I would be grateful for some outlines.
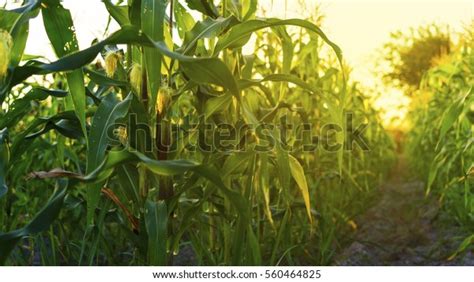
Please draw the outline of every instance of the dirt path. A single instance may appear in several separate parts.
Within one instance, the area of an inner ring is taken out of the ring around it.
[[[458,234],[456,227],[440,223],[437,200],[433,198],[425,198],[424,193],[424,184],[419,181],[408,180],[406,167],[403,158],[401,158],[389,181],[380,188],[380,195],[376,205],[369,209],[366,213],[356,220],[358,227],[353,243],[336,257],[336,265],[474,265],[474,256],[472,252],[448,262],[447,257],[452,254],[462,239]]]

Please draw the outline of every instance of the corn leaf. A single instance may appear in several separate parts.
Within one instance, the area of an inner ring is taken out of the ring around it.
[[[168,214],[166,203],[163,201],[155,202],[149,201],[146,202],[145,211],[145,221],[148,238],[148,246],[147,250],[148,254],[148,264],[153,265],[163,266],[167,264],[167,236]]]
[[[0,265],[3,265],[11,252],[19,241],[23,238],[47,230],[52,223],[58,216],[60,212],[67,189],[63,188],[57,190],[51,197],[41,211],[37,214],[33,220],[24,227],[20,229],[6,233],[0,233]]]
[[[298,186],[303,197],[309,221],[312,222],[311,210],[310,199],[309,189],[308,186],[304,172],[304,169],[300,163],[296,158],[291,155],[289,155],[289,164],[291,172],[292,175]]]
[[[215,113],[222,112],[226,110],[230,105],[232,101],[232,95],[228,94],[224,94],[217,97],[212,98],[207,101],[206,102],[204,109],[205,118],[207,119],[208,118]]]
[[[272,74],[260,79],[240,79],[238,82],[239,90],[243,90],[250,87],[256,86],[260,87],[261,83],[269,81],[274,82],[286,82],[294,84],[310,92],[311,93],[315,93],[315,88],[310,85],[299,78],[293,75],[287,74]]]
[[[143,32],[149,36],[153,41],[164,41],[163,22],[164,24],[165,11],[169,0],[142,0],[141,25]],[[154,107],[156,103],[157,94],[161,84],[161,73],[162,53],[154,47],[145,47],[144,52],[144,60],[146,68],[146,72],[149,95],[147,96],[151,97],[151,101],[150,105]]]
[[[98,108],[93,118],[88,143],[87,163],[86,172],[90,173],[96,169],[102,162],[105,156],[107,146],[110,142],[110,139],[113,135],[113,131],[115,127],[115,122],[119,119],[125,117],[128,111],[133,94],[130,93],[124,100],[120,102],[115,98],[115,94],[111,93],[104,98]],[[100,192],[102,184],[98,183],[89,185],[87,192],[87,203],[88,219],[89,223],[92,223],[95,210],[98,204],[100,196]]]
[[[7,145],[7,140],[8,132],[6,128],[0,130],[0,184],[0,198],[1,198],[6,194],[8,189],[6,183],[6,171],[8,167],[9,157],[9,149]]]
[[[69,10],[63,8],[59,1],[60,0],[48,0],[43,2],[42,11],[44,25],[49,39],[58,57],[63,57],[79,50],[77,39],[74,32],[74,27],[71,15]],[[79,120],[84,136],[87,136],[85,115],[86,101],[86,96],[84,82],[84,76],[81,68],[67,73],[66,74],[70,95],[67,99],[71,101],[72,107],[68,106],[68,110],[73,108]]]
[[[121,26],[130,25],[131,23],[128,16],[129,11],[127,6],[123,6],[113,5],[110,0],[102,0],[107,10],[110,14],[111,17]]]
[[[440,136],[439,140],[442,140],[445,136],[448,131],[453,125],[458,118],[462,111],[464,107],[464,103],[468,96],[472,93],[474,93],[473,88],[471,88],[464,94],[455,101],[449,107],[445,112],[441,121],[440,132]]]
[[[197,58],[170,51],[163,41],[153,41],[146,35],[139,31],[136,27],[131,26],[127,26],[116,32],[106,39],[86,49],[64,57],[50,64],[41,63],[36,61],[30,62],[16,69],[11,82],[11,86],[18,84],[33,74],[44,74],[62,71],[72,71],[85,65],[92,62],[105,45],[112,44],[139,44],[143,46],[155,48],[164,55],[179,61],[184,72],[190,79],[198,83],[212,83],[226,88],[233,94],[237,96],[238,92],[237,84],[232,74],[225,64],[221,60],[214,58]]]
[[[203,0],[185,0],[187,4],[190,9],[196,10],[212,18],[217,18],[219,15],[216,7],[213,3],[213,1]]]
[[[132,152],[111,150],[100,165],[93,171],[86,175],[82,175],[67,171],[57,170],[53,170],[49,172],[34,172],[29,175],[33,178],[60,178],[64,177],[77,179],[86,182],[96,183],[103,181],[111,176],[117,166],[125,164],[138,163],[157,175],[166,176],[170,176],[182,174],[188,171],[192,171],[208,180],[213,184],[228,198],[245,222],[249,217],[247,201],[239,193],[228,188],[223,182],[216,169],[211,166],[201,164],[197,162],[189,160],[158,160],[152,159],[139,152],[134,151]]]
[[[238,48],[243,46],[246,42],[241,40],[248,38],[252,33],[265,28],[287,25],[299,26],[317,34],[332,48],[341,64],[342,64],[342,51],[336,44],[331,41],[319,27],[307,21],[299,19],[290,19],[286,20],[272,19],[266,19],[264,20],[250,20],[233,26],[229,32],[221,39],[217,43],[214,50],[214,55],[217,55],[221,51],[227,48]]]

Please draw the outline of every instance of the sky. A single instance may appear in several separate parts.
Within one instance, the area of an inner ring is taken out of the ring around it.
[[[260,6],[264,9],[267,16],[283,18],[304,18],[318,10],[324,15],[323,29],[330,39],[335,42],[342,48],[345,61],[352,67],[351,78],[371,88],[378,81],[372,72],[374,57],[377,51],[389,38],[390,33],[399,29],[405,30],[412,26],[417,26],[434,22],[449,25],[454,31],[461,31],[466,24],[473,20],[474,0],[322,0],[259,0]],[[107,12],[101,0],[64,0],[62,5],[71,10],[77,33],[80,48],[87,48],[94,38],[102,38],[107,21]],[[26,50],[27,54],[42,55],[49,59],[55,58],[43,27],[41,15],[32,21]],[[409,100],[401,92],[394,89],[385,89],[385,95],[375,101],[375,105],[385,112],[384,119],[402,118]],[[18,0],[0,0],[0,6],[6,4],[13,5]],[[119,28],[114,22],[110,30],[115,30]],[[299,3],[304,2],[304,9]]]

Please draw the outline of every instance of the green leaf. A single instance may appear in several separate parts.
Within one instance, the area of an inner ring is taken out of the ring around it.
[[[25,49],[28,36],[29,32],[29,21],[25,19],[24,21],[18,21],[13,28],[11,34],[13,41],[13,45],[11,53],[10,65],[14,67],[18,65],[22,58]]]
[[[45,29],[57,56],[62,57],[79,50],[77,39],[75,35],[73,22],[69,10],[63,8],[59,1],[60,0],[49,0],[44,2],[45,5],[42,6],[42,12]],[[66,73],[67,82],[71,96],[67,98],[72,101],[73,108],[79,120],[84,136],[87,136],[85,115],[86,101],[86,95],[84,83],[84,76],[81,68],[70,72]]]
[[[472,234],[464,239],[461,243],[458,248],[448,259],[449,260],[453,260],[456,256],[465,251],[472,245],[474,244],[474,234]]]
[[[113,5],[110,0],[102,0],[107,10],[112,18],[121,26],[128,25],[132,24],[131,23],[128,16],[129,11],[127,6],[123,6]]]
[[[15,11],[21,14],[16,20],[10,31],[13,41],[12,54],[10,64],[12,66],[17,66],[21,59],[25,48],[29,30],[29,20],[37,16],[38,14],[38,8],[41,2],[42,1],[30,1],[25,5]]]
[[[8,188],[6,184],[6,172],[8,168],[9,158],[9,149],[7,143],[8,132],[6,128],[1,130],[0,131],[0,198],[4,196],[7,192]]]
[[[199,58],[188,56],[169,50],[163,41],[153,41],[146,35],[139,31],[136,27],[131,26],[127,26],[116,32],[106,39],[86,49],[64,57],[50,64],[46,64],[32,61],[20,67],[16,68],[11,82],[11,86],[15,85],[24,81],[25,79],[34,74],[44,74],[62,71],[71,71],[81,67],[93,61],[97,55],[105,45],[112,44],[138,44],[143,46],[155,48],[164,55],[179,61],[184,72],[190,79],[198,83],[205,84],[209,83],[218,85],[227,89],[237,97],[239,94],[237,84],[232,74],[226,65],[220,60],[216,58]]]
[[[126,2],[128,2],[128,7],[129,18],[132,26],[141,26],[141,0],[131,0]]]
[[[143,32],[149,36],[153,41],[164,41],[164,36],[163,26],[165,13],[168,2],[168,0],[142,0],[141,25]],[[157,94],[161,84],[161,76],[162,54],[160,51],[152,47],[146,47],[144,50],[144,62],[146,67],[147,85],[148,85],[149,97],[151,97],[151,103],[150,103],[153,112],[156,104]]]
[[[27,147],[32,143],[30,142],[24,142],[34,137],[30,136],[36,133],[31,133],[40,126],[44,124],[53,123],[63,120],[78,120],[73,111],[64,111],[66,112],[61,112],[53,116],[49,117],[40,117],[35,119],[26,129],[22,131],[13,138],[11,153],[12,159],[19,159],[25,151]],[[55,127],[54,125],[48,125],[50,126]],[[42,133],[38,134],[41,135]],[[80,133],[82,132],[78,131]]]
[[[215,5],[214,5],[212,0],[185,0],[187,4],[190,9],[196,10],[212,18],[216,18],[220,15],[219,14]]]
[[[47,230],[52,223],[58,216],[60,212],[66,192],[66,188],[62,188],[57,190],[51,197],[47,203],[40,212],[36,215],[34,219],[24,227],[20,229],[6,233],[0,233],[0,264],[4,264],[9,255],[16,245],[22,238],[36,234],[43,231]]]
[[[124,164],[139,163],[155,174],[163,176],[171,176],[186,173],[184,172],[191,171],[208,180],[218,188],[231,203],[244,221],[248,221],[250,217],[247,201],[237,192],[228,188],[223,182],[217,170],[213,166],[204,165],[194,161],[188,160],[158,160],[152,159],[139,152],[135,151],[131,152],[120,150],[121,151],[111,150],[100,165],[95,170],[84,176],[73,172],[55,170],[48,172],[33,172],[30,177],[41,178],[58,178],[65,177],[77,179],[82,181],[95,183],[100,182],[110,177],[113,173],[116,167]]]
[[[262,264],[262,258],[261,254],[260,245],[258,241],[258,239],[252,229],[251,225],[249,225],[248,228],[247,235],[249,246],[248,250],[249,250],[253,261],[252,265],[257,266],[261,266]]]
[[[20,13],[13,11],[6,10],[0,9],[0,29],[10,31],[13,26],[17,20],[21,15]]]
[[[212,115],[217,112],[222,112],[227,110],[230,105],[232,101],[232,95],[230,94],[224,94],[217,97],[214,97],[206,101],[206,103],[204,109],[205,118],[207,119],[208,118]]]
[[[10,127],[14,125],[20,121],[31,109],[31,101],[42,101],[51,96],[54,97],[65,97],[68,93],[65,91],[48,89],[40,87],[35,87],[30,91],[23,97],[15,100],[11,106],[8,111],[0,120],[0,128]]]
[[[167,239],[168,213],[166,204],[164,201],[154,202],[147,200],[145,208],[145,222],[148,238],[148,245],[147,249],[148,257],[148,264],[153,265],[162,266],[167,265]]]
[[[110,139],[116,126],[115,122],[120,118],[124,118],[127,114],[133,94],[131,93],[122,101],[118,101],[113,92],[102,99],[102,101],[94,115],[91,126],[90,135],[88,140],[89,146],[87,161],[87,171],[90,172],[97,168],[104,158],[107,146],[111,140]]]
[[[278,177],[281,185],[282,186],[284,191],[287,192],[290,186],[290,170],[289,153],[283,148],[281,143],[279,139],[276,143],[276,157],[278,173]]]
[[[257,12],[258,0],[248,0],[250,1],[245,1],[243,2],[244,8],[243,10],[245,13],[243,18],[242,21],[246,21],[253,17],[254,17],[256,10]],[[247,9],[245,9],[245,6],[247,6]]]
[[[260,159],[261,166],[260,164],[259,178],[262,196],[264,204],[264,212],[272,228],[275,229],[275,226],[270,206],[270,187],[269,183],[270,179],[269,174],[269,166],[268,153],[261,153],[260,156],[261,161]]]
[[[293,75],[287,74],[272,74],[260,79],[239,79],[238,84],[239,90],[243,90],[250,87],[256,86],[260,87],[261,83],[269,81],[276,82],[286,82],[294,84],[312,93],[316,92],[314,88],[310,85],[301,79]]]
[[[151,133],[148,127],[146,130],[142,125],[145,124],[150,124],[148,116],[150,115],[144,115],[146,112],[145,106],[136,95],[133,95],[130,107],[129,114],[130,119],[128,126],[128,134],[133,137],[128,140],[130,148],[137,150],[144,153],[152,151],[153,147],[153,140],[149,137]],[[144,130],[149,132],[144,134]]]
[[[93,118],[88,142],[87,163],[86,172],[89,173],[95,170],[102,162],[105,157],[107,146],[110,142],[110,137],[113,136],[113,130],[115,129],[117,120],[126,116],[128,111],[133,94],[130,93],[123,101],[119,102],[116,98],[114,93],[111,93],[104,98],[98,108]],[[88,222],[91,223],[93,222],[94,213],[100,198],[101,183],[98,184],[91,184],[87,190],[87,198]]]
[[[183,37],[185,33],[191,30],[195,25],[195,21],[194,19],[181,4],[177,1],[175,1],[174,4],[174,14],[176,22],[176,26],[181,37]]]
[[[299,161],[294,157],[291,155],[289,155],[289,164],[291,172],[291,173],[297,184],[303,197],[309,221],[312,222],[311,210],[309,190],[303,168]]]
[[[139,188],[138,172],[136,167],[132,165],[123,165],[121,166],[117,166],[116,170],[120,185],[122,189],[123,189],[128,201],[135,203],[140,203]]]
[[[294,51],[294,45],[293,45],[291,36],[289,35],[284,26],[277,26],[272,28],[274,32],[278,35],[281,40],[283,57],[282,64],[282,70],[283,74],[287,74],[291,71],[291,67]]]
[[[444,113],[441,122],[439,143],[444,138],[449,129],[453,126],[455,122],[463,111],[465,101],[470,94],[474,93],[473,88],[471,88],[464,94],[453,102],[449,107]]]
[[[219,52],[227,48],[233,48],[242,47],[246,42],[241,39],[249,37],[252,33],[265,28],[287,25],[299,26],[317,34],[333,49],[340,63],[342,64],[342,52],[340,48],[328,38],[322,30],[317,26],[308,21],[297,19],[280,20],[278,19],[267,19],[263,20],[250,20],[234,26],[232,28],[224,37],[219,40],[214,49],[214,55],[217,56]],[[238,46],[234,44],[238,42]]]
[[[254,154],[255,153],[235,153],[226,158],[222,168],[222,177],[224,178],[235,173],[243,173],[247,167],[250,159]]]
[[[443,152],[442,152],[437,155],[431,163],[429,171],[429,173],[427,181],[426,195],[430,195],[429,194],[434,183],[437,177],[440,168],[444,166],[446,162],[447,157],[443,156]]]
[[[202,61],[202,64],[197,63],[193,62],[181,61],[181,66],[184,72],[189,75],[191,79],[198,83],[203,84],[209,83],[214,84],[225,87],[227,89],[236,96],[238,96],[238,89],[234,78],[226,66],[219,60],[215,60],[207,59]]]
[[[119,80],[108,77],[102,73],[93,70],[88,68],[84,68],[85,73],[90,79],[96,83],[101,86],[110,86],[123,87],[128,86],[128,82],[127,81]]]
[[[273,248],[270,260],[270,265],[275,265],[276,261],[276,256],[278,253],[279,247],[284,235],[283,235],[286,229],[287,231],[287,225],[289,220],[290,220],[291,215],[291,211],[288,207],[285,212],[282,220],[278,229],[278,231],[275,242],[273,246]]]
[[[38,137],[50,131],[50,130],[54,130],[66,137],[73,139],[78,139],[83,137],[81,127],[79,122],[76,116],[70,111],[67,117],[58,119],[58,116],[55,116],[46,121],[46,125],[39,131],[35,133],[30,134],[25,137],[25,139],[33,139]]]
[[[207,18],[202,21],[196,23],[192,29],[192,30],[187,33],[183,45],[180,49],[184,49],[183,54],[186,54],[195,47],[197,43],[200,39],[217,37],[221,33],[230,26],[234,25],[238,22],[236,18],[232,16],[225,18],[216,18],[218,19]]]

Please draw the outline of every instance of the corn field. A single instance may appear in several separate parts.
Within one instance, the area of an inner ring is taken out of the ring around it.
[[[386,129],[366,90],[351,79],[341,48],[325,34],[318,17],[287,19],[257,17],[259,1],[155,0],[102,1],[111,19],[121,27],[80,50],[72,15],[59,0],[27,0],[18,8],[0,10],[0,265],[329,265],[335,263],[338,253],[351,243],[360,223],[355,219],[377,200],[380,186],[388,177],[397,161],[396,141]],[[409,115],[412,125],[406,136],[405,152],[408,165],[423,180],[426,197],[436,197],[441,212],[463,228],[463,242],[445,256],[460,256],[471,249],[474,239],[473,142],[474,102],[474,61],[472,37],[466,33],[459,47],[424,75]],[[40,15],[57,61],[51,61],[25,53],[31,20]],[[250,42],[256,42],[252,55],[243,51]]]
[[[417,97],[420,101],[415,104],[410,115],[414,125],[408,139],[408,153],[414,168],[421,172],[426,182],[426,194],[434,193],[438,195],[442,206],[450,216],[454,220],[460,225],[466,227],[470,233],[474,233],[474,187],[473,183],[474,171],[473,129],[474,119],[474,67],[473,40],[472,31],[465,35],[465,39],[456,51],[442,59],[439,65],[429,70],[423,79]],[[467,250],[474,242],[474,235],[466,237],[459,248],[459,252]]]

